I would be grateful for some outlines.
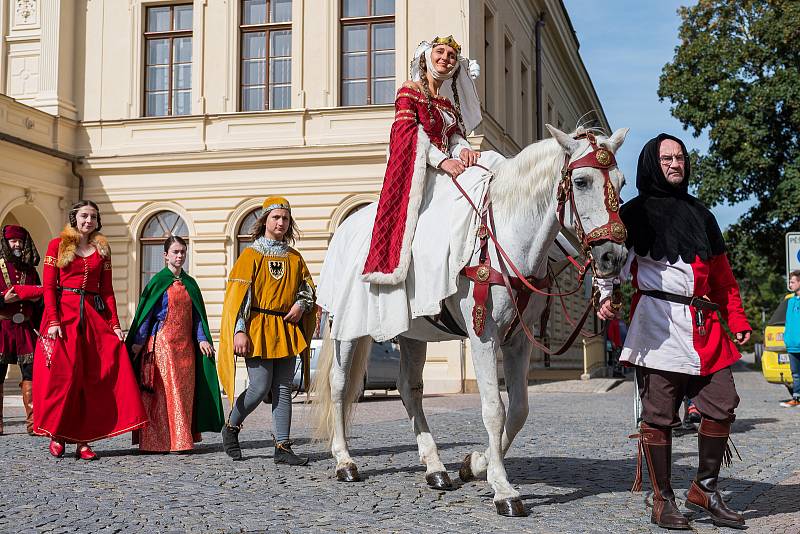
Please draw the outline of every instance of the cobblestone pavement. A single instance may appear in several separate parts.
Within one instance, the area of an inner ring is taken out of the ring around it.
[[[484,481],[461,484],[457,479],[458,464],[467,452],[484,448],[486,441],[477,395],[431,396],[424,401],[443,459],[458,489],[446,493],[427,488],[413,437],[397,396],[370,397],[358,407],[350,444],[365,481],[349,485],[333,479],[333,463],[325,447],[308,442],[307,406],[295,404],[295,451],[312,455],[312,463],[304,469],[274,466],[267,406],[260,407],[248,420],[241,436],[247,461],[232,462],[220,451],[219,436],[208,434],[193,453],[182,455],[139,455],[129,447],[129,437],[119,437],[96,444],[101,461],[86,464],[67,457],[56,461],[46,453],[47,440],[25,436],[21,410],[13,398],[6,397],[6,435],[0,438],[0,532],[353,532],[359,529],[369,532],[655,532],[644,505],[645,493],[629,493],[634,472],[635,442],[626,438],[633,430],[633,385],[629,380],[606,393],[531,392],[531,417],[511,448],[506,464],[511,481],[518,487],[531,514],[528,518],[503,518],[495,515],[491,492]],[[750,532],[800,533],[800,473],[795,444],[800,442],[800,409],[780,408],[777,403],[787,396],[784,388],[766,384],[760,374],[739,366],[735,377],[742,400],[732,436],[744,460],[723,471],[723,488],[733,507],[745,510]],[[674,488],[682,500],[697,461],[695,436],[675,438]],[[697,532],[720,532],[707,519],[697,518],[692,523]]]

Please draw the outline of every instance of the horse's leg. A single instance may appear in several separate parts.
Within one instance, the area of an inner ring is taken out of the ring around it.
[[[426,480],[429,486],[438,490],[452,490],[452,483],[439,456],[437,447],[430,431],[422,406],[423,390],[422,375],[426,356],[427,342],[409,339],[401,336],[399,340],[400,348],[400,372],[397,387],[416,436],[420,460],[426,465]]]
[[[527,378],[532,347],[523,334],[518,334],[506,345],[502,346],[503,360],[505,380],[509,401],[508,411],[501,446],[504,458],[515,437],[524,425],[529,412],[528,396],[527,391],[528,382]],[[483,452],[473,452],[465,458],[459,471],[460,478],[465,482],[475,478],[483,478],[486,472],[490,450]]]
[[[350,455],[346,439],[346,425],[347,415],[346,396],[350,372],[358,340],[348,341],[335,340],[335,351],[330,371],[330,385],[333,420],[331,442],[331,451],[336,461],[336,476],[339,481],[351,482],[360,480],[356,465]]]
[[[486,428],[489,440],[487,475],[487,480],[495,492],[494,500],[498,514],[509,516],[525,516],[527,513],[521,501],[519,492],[510,484],[503,462],[502,442],[506,417],[505,408],[500,395],[496,365],[494,340],[484,341],[478,338],[472,332],[470,339],[474,366],[481,400],[483,421]]]

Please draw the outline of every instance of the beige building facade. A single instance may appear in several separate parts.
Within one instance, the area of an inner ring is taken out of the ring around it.
[[[419,41],[453,33],[467,55],[483,66],[477,87],[484,106],[484,123],[469,137],[475,148],[512,155],[541,136],[545,121],[571,131],[581,117],[592,110],[599,126],[609,127],[579,54],[578,42],[560,0],[293,0],[0,0],[0,222],[24,224],[32,233],[41,251],[63,226],[69,205],[80,197],[96,201],[102,209],[103,230],[112,244],[115,288],[121,320],[127,325],[146,279],[159,265],[158,243],[172,231],[190,240],[188,270],[203,289],[213,333],[218,333],[225,279],[246,239],[247,227],[266,194],[287,195],[303,235],[298,245],[314,274],[319,272],[331,234],[351,211],[378,198],[383,177],[395,90],[408,77],[409,63]],[[460,391],[470,382],[471,368],[464,345],[454,342],[431,347],[425,376],[429,391]],[[583,348],[577,344],[567,355],[552,362],[575,376],[583,371]],[[567,335],[559,310],[554,308],[551,331],[554,341]],[[541,355],[533,367],[542,368]]]

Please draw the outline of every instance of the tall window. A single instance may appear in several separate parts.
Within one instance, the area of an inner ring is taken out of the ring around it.
[[[506,113],[505,120],[505,130],[506,134],[513,137],[515,132],[514,122],[515,116],[513,77],[513,65],[512,44],[506,35],[504,43],[504,71],[505,103]]]
[[[531,142],[530,135],[530,125],[532,119],[530,109],[529,94],[530,80],[528,67],[523,61],[520,65],[520,79],[521,115],[521,126],[522,144],[526,145]]]
[[[144,98],[145,116],[189,115],[191,110],[192,21],[193,17],[192,4],[148,7],[146,11],[145,37],[145,85]]]
[[[341,51],[341,102],[343,106],[392,103],[394,99],[395,85],[395,24],[394,20],[395,0],[341,0]]]
[[[240,110],[245,111],[253,111],[273,109],[287,109],[291,107],[291,25],[292,5],[291,0],[241,0],[241,67],[240,74],[241,96]]]
[[[237,257],[242,253],[244,249],[248,247],[253,241],[251,233],[251,229],[263,211],[261,208],[257,208],[249,213],[242,221],[239,226],[237,233]]]
[[[494,51],[495,47],[494,30],[494,16],[492,12],[488,7],[484,6],[484,33],[485,37],[484,46],[484,58],[483,73],[481,77],[484,81],[485,92],[484,97],[484,106],[488,113],[494,113],[494,107],[495,97],[492,83],[496,79],[495,70],[495,56]]]
[[[182,237],[188,240],[188,231],[185,221],[176,213],[169,211],[162,211],[152,216],[145,225],[140,238],[141,254],[141,288],[143,289],[154,275],[164,268],[163,245],[166,238],[173,235]]]

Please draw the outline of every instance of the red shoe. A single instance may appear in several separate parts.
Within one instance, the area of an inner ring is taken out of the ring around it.
[[[84,443],[85,444],[79,444],[76,450],[75,456],[77,460],[78,459],[89,461],[97,460],[98,458],[97,454],[93,451],[89,445]]]
[[[56,458],[60,458],[64,456],[65,448],[64,443],[56,440],[52,438],[49,447],[49,451],[52,456]]]

